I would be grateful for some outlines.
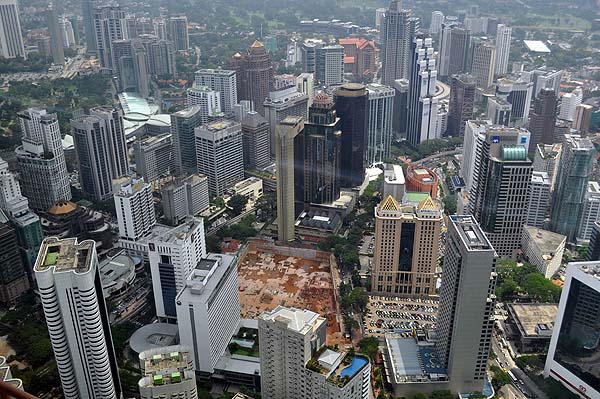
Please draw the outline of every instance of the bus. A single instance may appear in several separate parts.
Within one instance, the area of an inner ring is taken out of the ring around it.
[[[502,338],[501,340],[501,344],[503,348],[508,348],[508,344],[505,338]]]
[[[507,373],[510,377],[512,379],[513,383],[516,383],[517,382],[517,378],[514,375],[511,370],[508,370]]]

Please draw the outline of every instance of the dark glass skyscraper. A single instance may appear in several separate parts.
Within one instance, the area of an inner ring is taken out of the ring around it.
[[[451,87],[448,120],[448,133],[452,136],[464,136],[466,121],[473,119],[473,108],[475,96],[476,82],[472,75],[465,74],[463,75],[456,75],[451,77]]]
[[[532,109],[530,113],[529,128],[531,133],[530,152],[534,152],[538,144],[554,144],[554,130],[556,122],[557,108],[557,98],[553,89],[543,88],[538,94],[534,101]]]

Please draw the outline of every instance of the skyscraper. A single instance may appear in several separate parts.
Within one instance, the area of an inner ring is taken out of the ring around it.
[[[393,105],[395,93],[394,89],[390,87],[375,83],[365,85],[368,93],[367,110],[367,132],[366,161],[368,165],[384,161],[385,159],[389,158],[393,133],[392,121],[393,115]]]
[[[15,304],[22,294],[28,291],[30,287],[28,278],[23,260],[20,254],[17,235],[14,228],[10,225],[8,220],[4,220],[4,215],[2,210],[0,210],[0,302],[5,305],[11,306]]]
[[[337,85],[343,82],[344,64],[344,47],[340,45],[330,45],[317,48],[315,55],[315,78],[318,83],[325,86]]]
[[[459,27],[453,27],[450,32],[450,45],[448,65],[448,76],[450,76],[468,71],[468,63],[471,44],[472,32],[467,29]]]
[[[96,0],[82,0],[82,12],[84,28],[85,42],[87,49],[87,54],[96,54],[97,51],[96,34],[94,18],[94,9],[96,6]]]
[[[199,106],[195,106],[177,112],[171,115],[171,132],[173,143],[173,149],[175,168],[177,174],[183,175],[197,172],[196,140],[195,137],[195,129],[202,125],[202,113]]]
[[[0,0],[0,57],[5,58],[12,58],[21,57],[25,59],[27,58],[22,37],[19,15],[19,8],[17,0]]]
[[[591,118],[593,110],[593,106],[586,104],[580,104],[576,106],[575,111],[573,123],[573,128],[579,131],[584,136],[590,133],[590,126]]]
[[[169,19],[169,28],[171,39],[175,46],[176,51],[180,52],[189,50],[189,44],[188,21],[186,16],[174,16]]]
[[[533,106],[529,116],[529,128],[531,135],[530,152],[534,152],[538,144],[553,144],[554,140],[554,130],[556,122],[557,108],[557,98],[553,90],[549,89],[542,89],[534,100]]]
[[[583,96],[581,87],[577,87],[573,92],[562,95],[560,105],[560,109],[559,118],[568,121],[573,121],[575,116],[576,107],[582,102]]]
[[[440,11],[433,11],[431,15],[431,20],[430,24],[429,33],[431,35],[435,35],[439,34],[442,28],[442,25],[444,21],[444,14]]]
[[[243,56],[238,54],[232,59],[230,63],[233,69],[237,71],[238,100],[248,100],[253,102],[255,111],[264,116],[265,114],[263,103],[268,96],[273,84],[273,69],[270,56],[262,43],[255,40]]]
[[[129,171],[126,139],[124,130],[123,113],[120,108],[114,108],[113,107],[95,107],[90,109],[90,115],[99,117],[103,120],[106,128],[106,132],[108,140],[109,152],[109,164],[111,176],[114,179],[127,175]]]
[[[231,120],[222,120],[200,126],[195,132],[195,140],[197,160],[197,170],[208,177],[209,191],[212,196],[220,196],[224,194],[227,188],[244,179],[243,139],[241,125]]]
[[[194,216],[207,209],[210,205],[208,179],[205,175],[197,173],[186,177],[182,179],[176,179],[166,184],[161,187],[162,205],[164,216],[168,223],[175,226],[177,225],[188,216]]]
[[[371,291],[379,294],[428,295],[434,293],[437,279],[435,275],[438,264],[440,238],[443,214],[441,208],[429,197],[418,204],[401,204],[391,196],[387,196],[375,209],[375,245]]]
[[[24,196],[28,198],[30,208],[40,211],[46,211],[61,200],[67,201],[71,199],[71,192],[58,119],[56,114],[48,114],[44,109],[30,108],[19,113],[18,117],[21,125],[22,137],[22,144],[15,151],[17,157],[21,186]]]
[[[408,79],[401,79],[394,82],[394,88],[395,94],[393,104],[393,131],[396,138],[406,133],[407,121],[407,114],[408,94],[410,85]]]
[[[320,92],[315,97],[313,104],[310,108],[308,120],[304,125],[304,152],[303,157],[304,161],[303,182],[303,199],[296,199],[308,204],[314,203],[318,204],[331,203],[339,197],[340,191],[341,134],[341,120],[336,114],[332,98],[324,92]]]
[[[326,398],[368,399],[370,394],[370,363],[365,357],[342,353],[325,348],[326,332],[326,319],[311,311],[279,306],[272,311],[259,315],[259,331],[261,370],[261,396],[265,399],[283,399]],[[345,357],[351,357],[350,361],[353,367],[346,367],[342,362]],[[311,359],[317,365],[312,368]]]
[[[260,169],[266,167],[271,164],[271,155],[270,150],[271,146],[270,127],[266,119],[253,110],[244,115],[241,122],[241,126],[243,134],[244,154],[244,162],[247,167],[253,169]]]
[[[473,40],[471,44],[470,53],[470,73],[476,79],[477,89],[484,90],[491,86],[493,82],[496,59],[496,48],[491,42],[482,40]]]
[[[511,112],[510,123],[518,127],[524,126],[528,123],[533,91],[533,83],[519,78],[511,77],[498,79],[496,86],[496,99],[502,99],[511,104]]]
[[[579,224],[577,235],[578,242],[586,242],[590,240],[594,224],[598,220],[600,220],[600,184],[594,180],[587,183],[587,189],[582,210],[581,218]]]
[[[295,157],[295,147],[294,143],[297,136],[303,134],[304,125],[304,121],[302,117],[294,117],[290,116],[281,121],[276,128],[275,162],[277,171],[277,216],[278,240],[284,242],[293,241],[295,237],[294,227],[295,215],[295,174],[296,170]]]
[[[600,260],[600,221],[596,221],[593,226],[590,238],[588,249],[586,256],[586,261],[596,261]]]
[[[63,33],[60,27],[59,23],[59,19],[57,14],[56,5],[50,4],[46,12],[46,18],[49,32],[51,40],[51,45],[53,60],[54,64],[59,65],[63,65],[65,61],[64,55],[63,40]]]
[[[309,98],[307,94],[298,91],[296,86],[292,86],[276,91],[272,91],[263,103],[264,115],[265,119],[269,122],[270,130],[270,145],[271,155],[275,156],[275,133],[277,124],[289,116],[297,116],[306,119],[308,115],[308,102]]]
[[[233,114],[233,106],[238,103],[237,80],[240,78],[236,76],[236,72],[232,70],[201,69],[195,72],[195,84],[201,86],[207,86],[219,93],[220,96],[221,110],[225,113],[230,115]]]
[[[560,234],[566,235],[569,242],[574,242],[581,217],[589,177],[592,171],[592,166],[595,150],[591,141],[578,135],[565,135],[552,198],[552,203],[550,215],[550,230]]]
[[[66,399],[117,399],[121,397],[121,388],[110,328],[109,319],[102,288],[95,242],[89,240],[78,242],[76,238],[61,239],[55,238],[48,238],[43,241],[34,269],[48,330],[54,353],[64,395]]]
[[[451,47],[451,43],[452,31],[457,25],[455,21],[449,21],[443,23],[440,29],[439,35],[438,54],[438,66],[439,76],[442,78],[447,78],[449,75],[449,70]]]
[[[111,71],[115,68],[113,56],[113,41],[118,40],[126,39],[125,13],[118,5],[108,5],[94,9],[93,15],[95,34],[97,54],[101,67]]]
[[[201,123],[203,124],[207,123],[210,119],[221,115],[221,110],[220,93],[207,86],[199,86],[195,84],[192,87],[187,89],[187,97],[186,102],[187,107],[197,106],[200,107],[201,119]]]
[[[451,85],[448,120],[448,131],[451,136],[464,136],[465,130],[465,123],[473,118],[473,109],[475,97],[476,81],[471,75],[463,74],[465,75],[454,75],[451,79]]]
[[[140,141],[135,141],[133,144],[134,158],[137,174],[143,177],[144,181],[150,184],[154,183],[158,178],[168,176],[174,169],[174,162],[172,138],[170,134],[164,134],[157,136],[150,136]]]
[[[529,226],[540,228],[544,228],[544,223],[549,206],[551,182],[550,178],[546,172],[539,172],[534,170],[532,174],[532,179],[529,188],[528,203],[527,214],[525,224]]]
[[[438,106],[438,101],[435,97],[436,91],[437,72],[431,38],[426,38],[422,35],[415,38],[412,47],[412,57],[409,81],[409,89],[407,107],[408,111],[407,128],[407,139],[409,143],[415,146],[424,141],[437,138],[436,133],[436,129]]]
[[[18,216],[29,211],[28,204],[28,199],[22,195],[19,182],[17,180],[14,174],[9,171],[8,163],[1,158],[0,159],[0,210],[3,210],[7,214],[6,216],[11,217]]]
[[[419,22],[418,18],[412,18],[410,10],[406,10],[402,9],[402,1],[396,0],[392,0],[388,9],[384,15],[381,27],[381,61],[382,65],[381,74],[381,82],[386,85],[392,86],[395,80],[400,79],[408,78],[409,74],[411,55],[411,44],[416,31],[418,30]]]
[[[502,24],[498,24],[496,34],[495,44],[497,55],[496,53],[495,75],[499,76],[504,75],[508,72],[508,67],[510,51],[511,41],[512,28],[506,25]]]
[[[119,230],[119,235],[121,239],[127,239],[135,241],[149,234],[156,223],[156,217],[154,207],[154,203],[151,186],[142,179],[133,178],[120,186],[119,190],[114,195],[114,200]]]
[[[337,116],[341,117],[341,129],[343,133],[341,140],[340,183],[342,188],[350,188],[359,185],[363,182],[365,174],[365,154],[367,143],[367,121],[368,123],[367,111],[368,93],[365,86],[361,84],[351,83],[345,83],[334,93],[334,100]]]
[[[468,392],[481,391],[484,384],[494,322],[495,297],[494,292],[496,283],[495,266],[496,252],[475,220],[469,215],[450,215],[440,291],[440,302],[436,331],[437,342],[436,347],[442,367],[446,368],[451,390],[455,392]]]

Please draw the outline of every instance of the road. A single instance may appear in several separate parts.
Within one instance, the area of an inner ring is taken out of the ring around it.
[[[437,153],[421,159],[420,160],[416,160],[411,163],[415,164],[419,164],[429,162],[438,158],[443,157],[454,155],[461,154],[463,150],[462,147],[456,149]]]

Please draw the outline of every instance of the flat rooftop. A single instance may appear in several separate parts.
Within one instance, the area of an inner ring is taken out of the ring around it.
[[[307,310],[303,310],[279,306],[272,311],[273,312],[263,313],[259,318],[266,321],[274,321],[286,323],[288,329],[300,333],[304,333],[315,329],[325,321],[325,319],[321,317],[317,313]]]
[[[386,334],[385,338],[387,349],[388,362],[392,369],[392,376],[397,383],[410,382],[417,382],[440,381],[447,379],[446,369],[442,367],[437,354],[433,345],[421,345],[413,338],[404,338],[396,334]]]
[[[486,236],[481,229],[479,225],[471,215],[452,215],[450,218],[452,222],[456,227],[459,235],[469,250],[485,250],[492,249],[492,247]]]
[[[537,53],[551,53],[551,51],[547,46],[546,44],[541,41],[535,40],[523,40],[524,44],[525,44],[529,51]]]
[[[227,271],[236,266],[237,257],[223,254],[210,254],[205,258],[201,259],[197,264],[192,272],[186,279],[184,289],[180,291],[175,300],[191,301],[193,297],[197,299],[200,295],[207,300],[212,293],[217,289],[224,277],[228,275]]]
[[[537,331],[538,325],[554,326],[558,310],[558,304],[547,304],[525,303],[514,303],[508,305],[509,312],[512,314],[514,320],[522,335],[527,336],[536,336],[540,335]]]
[[[131,273],[135,273],[135,261],[129,256],[121,254],[112,258],[108,258],[99,264],[99,269],[103,286],[110,285],[110,284],[127,276]]]
[[[566,236],[546,230],[541,229],[536,227],[525,225],[524,228],[527,233],[532,239],[542,255],[551,254],[555,254],[560,246],[565,244],[566,240]]]
[[[138,354],[152,349],[170,346],[174,344],[178,333],[178,327],[176,324],[160,323],[153,323],[144,326],[135,331],[132,335],[129,341],[129,345],[134,352]]]
[[[93,253],[95,250],[95,242],[90,240],[80,242],[75,238],[60,239],[53,237],[43,240],[34,269],[37,271],[42,271],[53,267],[55,272],[61,272],[72,271],[82,273],[89,271],[92,266],[93,258]]]

